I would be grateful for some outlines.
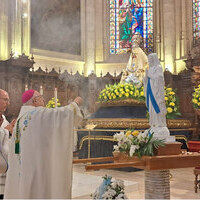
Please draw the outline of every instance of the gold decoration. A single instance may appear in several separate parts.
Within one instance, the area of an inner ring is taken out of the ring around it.
[[[87,124],[92,124],[97,125],[96,128],[121,128],[125,129],[129,128],[144,129],[148,129],[149,127],[149,123],[148,119],[140,118],[133,119],[127,118],[96,118],[94,119],[88,119]],[[168,128],[189,128],[191,127],[191,123],[189,120],[177,119],[169,119],[168,118],[167,123]]]
[[[112,100],[105,102],[96,102],[96,105],[99,106],[103,107],[116,106],[126,106],[141,105],[145,105],[145,101],[138,100],[130,98],[128,99]]]

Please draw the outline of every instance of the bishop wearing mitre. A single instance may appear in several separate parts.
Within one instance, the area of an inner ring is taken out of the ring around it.
[[[7,174],[5,193],[5,199],[39,199],[47,199],[53,198],[55,199],[71,199],[72,175],[73,140],[73,128],[80,123],[82,117],[79,106],[83,100],[79,97],[78,97],[70,104],[68,106],[56,108],[44,108],[44,100],[40,93],[34,90],[29,90],[22,94],[22,100],[23,104],[16,122],[11,140],[10,153],[8,159],[9,168]]]

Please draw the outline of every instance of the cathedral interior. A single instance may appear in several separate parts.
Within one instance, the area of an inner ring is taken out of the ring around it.
[[[99,97],[99,93],[109,84],[118,84],[122,78],[123,72],[126,69],[130,54],[130,49],[134,47],[133,41],[134,37],[140,37],[139,47],[148,55],[153,52],[157,54],[163,70],[165,79],[165,86],[174,89],[179,100],[179,110],[182,118],[168,120],[168,125],[171,134],[176,136],[176,140],[184,143],[185,149],[190,149],[190,141],[200,140],[200,115],[198,109],[194,109],[193,94],[194,90],[200,83],[200,0],[194,0],[67,0],[0,0],[0,88],[8,91],[10,98],[10,104],[5,114],[9,120],[17,116],[21,106],[21,94],[27,89],[33,89],[41,92],[47,103],[55,94],[55,87],[57,91],[57,95],[61,105],[67,105],[77,96],[81,96],[84,102],[82,108],[85,113],[85,125],[95,124],[96,128],[108,130],[108,133],[101,132],[99,139],[93,139],[91,143],[91,155],[88,151],[89,143],[86,129],[79,130],[75,140],[79,142],[76,153],[80,150],[78,158],[86,158],[90,156],[102,156],[100,149],[101,141],[107,141],[105,146],[111,154],[112,150],[110,135],[113,129],[125,129],[130,126],[142,130],[148,127],[146,119],[141,123],[133,120],[120,122],[123,117],[120,112],[129,112],[121,109],[114,114],[121,116],[119,121],[116,116],[110,116],[110,111],[104,116],[95,114],[99,107],[96,103]],[[143,171],[129,172],[124,172],[120,175],[115,171],[104,170],[95,172],[85,172],[81,164],[73,168],[76,176],[91,176],[92,180],[98,182],[95,176],[102,176],[102,173],[108,173],[126,180],[129,198],[143,199],[144,184],[139,180],[143,175]],[[194,180],[193,167],[188,171],[180,169],[172,170],[171,189],[172,198],[177,198],[199,199],[198,193],[194,193]],[[89,198],[87,188],[81,193],[74,188],[74,198]],[[128,173],[136,174],[135,181],[130,179]],[[98,130],[88,134],[94,137]],[[134,193],[129,189],[135,185]],[[107,152],[104,156],[111,156]],[[78,188],[81,183],[76,183]],[[75,181],[79,180],[74,176]],[[200,145],[196,151],[200,150]],[[189,183],[184,185],[184,181]]]

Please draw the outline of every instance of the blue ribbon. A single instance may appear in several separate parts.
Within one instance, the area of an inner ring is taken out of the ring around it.
[[[99,188],[99,199],[100,199],[104,198],[102,196],[106,191],[109,184],[110,186],[111,182],[111,177],[107,177],[106,180],[105,178]]]
[[[156,113],[160,113],[160,109],[156,101],[151,88],[150,78],[148,78],[147,88],[146,103],[148,110],[149,112],[149,99],[150,99],[154,109]]]

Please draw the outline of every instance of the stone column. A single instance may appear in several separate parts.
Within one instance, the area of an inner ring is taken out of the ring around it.
[[[192,3],[193,3],[192,1],[184,0],[183,0],[185,5],[186,10],[184,11],[186,12],[185,16],[182,17],[185,18],[186,23],[185,27],[186,31],[185,30],[186,37],[185,35],[186,40],[186,44],[185,48],[186,50],[186,54],[192,49],[193,43],[193,37],[192,22]]]
[[[182,12],[181,15],[182,13],[181,18],[181,57],[185,57],[186,55],[185,43],[186,39],[185,41],[186,31],[186,9],[185,0],[182,0],[181,3],[181,8]]]
[[[30,28],[31,30],[30,21],[31,16],[30,9],[30,0],[22,0],[22,29],[23,33],[22,34],[23,43],[21,44],[23,44],[22,49],[22,53],[25,53],[25,55],[29,55],[30,53]]]
[[[176,0],[175,3],[175,35],[176,41],[175,45],[176,43],[175,50],[175,60],[174,73],[177,73],[178,69],[177,71],[178,64],[180,64],[181,52],[181,0]]]
[[[175,19],[175,2],[177,1],[171,0],[163,0],[163,13],[164,34],[163,32],[164,40],[164,45],[165,63],[165,68],[167,68],[173,73],[175,73],[175,67],[174,63],[175,59],[176,34],[175,32],[176,28]]]
[[[30,52],[30,0],[17,0],[13,1],[13,14],[14,12],[13,19],[13,29],[12,48],[13,50],[15,55],[17,56],[22,54],[23,53],[24,53],[29,56]]]
[[[152,171],[145,170],[145,199],[170,199],[170,189],[169,174],[169,170],[150,170]]]
[[[96,72],[95,61],[95,24],[95,5],[96,1],[94,0],[86,0],[86,22],[85,37],[86,35],[85,48],[85,62],[84,75],[87,76],[93,71],[94,73]]]
[[[4,60],[8,59],[9,55],[8,50],[8,0],[0,0],[0,60]]]
[[[155,22],[154,26],[156,38],[155,37],[156,43],[156,52],[157,54],[159,59],[161,59],[161,32],[160,34],[161,30],[160,32],[161,27],[160,18],[160,1],[156,0],[155,2],[154,0],[154,16]]]
[[[157,16],[161,19],[159,20],[160,32],[160,39],[159,37],[160,41],[160,57],[161,65],[162,63],[163,67],[166,67],[164,66],[165,60],[165,56],[164,41],[164,14],[163,1],[165,0],[158,0],[159,7],[156,8],[159,10],[159,16]]]
[[[96,23],[95,21],[96,27],[96,62],[102,62],[103,60],[103,30],[104,26],[103,19],[103,1],[101,0],[96,0]]]

